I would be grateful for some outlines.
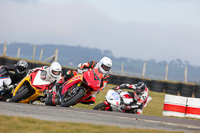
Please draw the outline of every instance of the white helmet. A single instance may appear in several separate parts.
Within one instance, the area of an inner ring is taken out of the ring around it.
[[[53,62],[50,67],[50,73],[52,77],[57,78],[58,78],[62,70],[62,69],[61,65],[57,62]]]
[[[99,63],[98,67],[103,74],[109,73],[108,72],[112,66],[112,60],[108,57],[103,57],[99,62]]]

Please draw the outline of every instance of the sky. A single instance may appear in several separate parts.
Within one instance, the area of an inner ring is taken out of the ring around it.
[[[200,66],[200,0],[0,0],[0,44],[5,42],[9,43],[16,42],[36,44],[63,44],[73,46],[80,46],[92,48],[97,48],[103,50],[110,50],[115,57],[125,57],[135,59],[141,59],[146,60],[153,59],[157,61],[169,61],[177,59],[190,62],[190,64]]]

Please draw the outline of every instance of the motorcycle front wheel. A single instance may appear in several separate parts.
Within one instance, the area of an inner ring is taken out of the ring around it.
[[[72,95],[67,95],[63,97],[60,105],[62,107],[68,107],[75,104],[75,103],[83,97],[85,93],[83,89],[78,89],[80,90],[76,91],[76,93]]]
[[[23,99],[29,92],[29,91],[28,87],[24,86],[22,86],[17,92],[15,96],[14,96],[8,101],[11,102],[17,102]],[[22,87],[23,87],[23,88],[22,89]]]
[[[111,111],[113,110],[109,107],[103,102],[104,103],[100,103],[93,108],[93,110],[97,110],[106,111]]]
[[[52,101],[52,93],[45,101],[45,105],[48,106],[56,106]]]

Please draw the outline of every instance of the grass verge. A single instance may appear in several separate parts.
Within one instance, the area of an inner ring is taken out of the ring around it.
[[[1,116],[0,114],[0,132],[5,133],[107,133],[111,132],[116,133],[121,133],[119,132],[128,133],[132,132],[137,133],[135,132],[144,133],[183,133],[181,132],[174,132],[159,130],[144,129],[132,128],[122,128],[114,126],[110,126],[96,125],[79,123],[63,122],[53,122],[35,119],[31,118],[21,117]]]

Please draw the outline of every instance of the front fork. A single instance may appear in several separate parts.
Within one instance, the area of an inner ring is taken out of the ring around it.
[[[105,111],[107,111],[111,109],[110,103],[109,103],[106,101],[104,101],[105,106],[106,104]]]
[[[59,89],[58,91],[56,86],[57,85],[53,86],[52,91],[52,102],[56,105],[60,105],[61,101],[61,94],[59,93],[61,93]],[[51,95],[51,94],[50,93],[50,95]]]

